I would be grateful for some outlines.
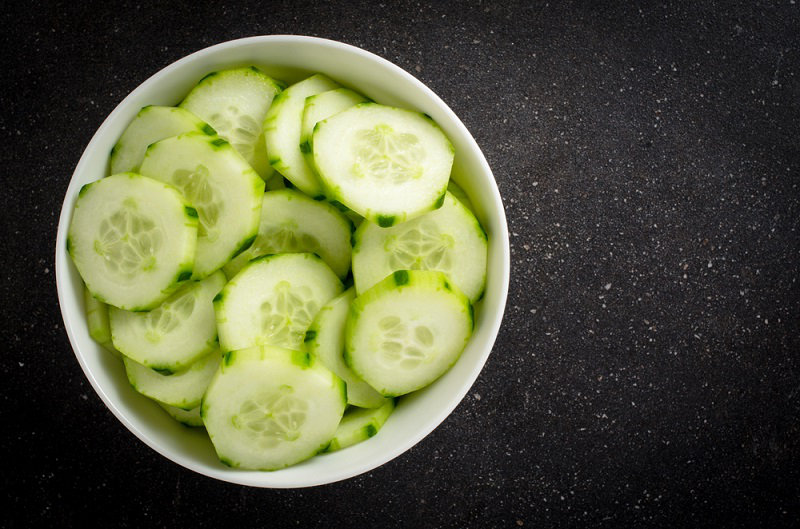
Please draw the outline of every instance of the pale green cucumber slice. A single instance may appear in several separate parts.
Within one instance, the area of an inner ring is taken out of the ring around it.
[[[224,271],[228,277],[232,277],[251,259],[260,255],[283,253],[314,253],[321,257],[342,280],[346,277],[350,268],[352,224],[337,208],[327,202],[314,200],[296,190],[284,189],[266,192],[263,197],[258,234],[252,245],[225,266]]]
[[[402,222],[439,207],[447,187],[454,155],[452,144],[432,119],[421,113],[370,103],[361,103],[316,124],[312,139],[312,149],[315,166],[329,199],[336,200],[371,221],[385,227]]]
[[[444,272],[452,282],[474,302],[482,295],[485,285],[487,265],[487,241],[486,236],[475,216],[451,194],[447,193],[442,207],[401,224],[385,229],[371,223],[362,223],[354,234],[353,263],[353,274],[357,293],[363,293],[395,270],[438,270]]]
[[[355,299],[351,306],[345,331],[345,361],[360,377],[385,396],[400,396],[427,386],[447,371],[456,361],[465,347],[473,330],[473,312],[469,299],[450,282],[441,271],[404,271],[395,272]]]
[[[186,410],[176,407],[157,402],[158,405],[168,413],[171,417],[185,425],[191,427],[200,427],[204,426],[200,412],[200,405],[190,410]]]
[[[471,201],[469,197],[463,189],[451,178],[448,184],[448,191],[457,199],[468,209],[474,214],[474,208]]]
[[[382,406],[386,400],[383,396],[365,382],[348,368],[343,359],[344,347],[344,329],[350,305],[355,296],[355,290],[351,287],[321,308],[306,334],[305,340],[306,350],[316,357],[329,369],[345,381],[347,388],[347,400],[348,404],[366,408],[373,408]]]
[[[99,301],[93,297],[90,291],[84,285],[84,292],[85,310],[87,321],[87,325],[90,337],[96,342],[114,355],[119,358],[120,354],[113,345],[111,338],[110,325],[109,327],[108,305]]]
[[[338,88],[315,95],[306,98],[301,122],[300,149],[308,166],[316,173],[310,143],[314,128],[316,123],[357,104],[370,101],[367,98],[349,89],[343,88]]]
[[[349,409],[345,412],[332,440],[324,452],[334,452],[356,444],[375,436],[395,409],[395,398],[383,399],[383,403],[379,408],[367,409],[354,407]]]
[[[203,399],[201,410],[204,423],[221,462],[234,468],[274,470],[297,463],[314,455],[329,444],[342,417],[346,403],[344,383],[307,353],[287,350],[271,346],[263,346],[229,352],[225,355],[220,369],[212,380]]]
[[[110,327],[113,342],[116,348],[127,357],[152,369],[167,372],[174,372],[184,370],[217,347],[216,342],[217,337],[213,299],[223,287],[226,281],[224,274],[220,270],[203,280],[186,284],[155,309],[148,312],[134,312],[111,308],[109,312]]]
[[[217,349],[197,360],[186,369],[180,372],[170,374],[160,373],[150,368],[138,363],[127,357],[123,356],[123,360],[129,382],[136,391],[161,403],[186,410],[190,410],[199,406],[204,393],[221,360],[221,353]]]
[[[225,139],[194,133],[187,134],[165,139],[149,146],[141,167],[142,173],[175,186],[181,191],[198,212],[200,225],[198,231],[197,250],[193,278],[200,279],[216,271],[251,244],[257,232],[264,189],[264,183],[234,148]]]
[[[76,201],[68,233],[67,248],[78,271],[92,295],[101,302],[129,310],[150,310],[162,302],[183,283],[191,277],[197,241],[198,221],[196,212],[177,189],[156,180],[132,173],[119,173],[83,186]]]
[[[305,253],[267,255],[252,261],[229,281],[214,301],[219,341],[223,351],[237,350],[257,345],[268,344],[295,350],[301,349],[306,332],[319,309],[343,290],[342,283],[326,264],[316,255]]]
[[[317,74],[290,86],[276,97],[267,113],[263,125],[264,135],[270,164],[299,189],[311,197],[323,196],[323,191],[318,179],[306,163],[300,148],[301,127],[306,98],[327,91],[339,88],[338,84],[321,74]]]
[[[214,129],[193,113],[182,108],[150,105],[142,108],[134,119],[125,130],[111,152],[110,161],[111,174],[123,172],[138,172],[148,146],[153,143],[166,138],[188,132],[195,131],[211,135],[215,134]]]
[[[227,140],[244,158],[264,180],[268,180],[274,172],[268,160],[262,127],[263,120],[274,98],[281,90],[281,85],[270,76],[251,66],[214,72],[203,77],[181,103],[180,107],[187,109],[206,121],[214,128],[219,136]]]

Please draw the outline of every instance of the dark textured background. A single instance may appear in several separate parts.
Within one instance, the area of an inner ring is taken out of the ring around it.
[[[14,504],[0,514],[3,526],[72,526],[92,521],[110,526],[258,525],[268,527],[570,527],[792,526],[800,515],[800,297],[798,293],[800,147],[800,6],[785,2],[599,3],[595,2],[339,3],[302,1],[155,5],[64,1],[21,10],[21,2],[2,9],[0,124],[3,325],[2,330],[2,494]],[[190,52],[231,38],[276,33],[316,35],[355,44],[393,61],[427,83],[464,120],[492,166],[507,210],[512,246],[512,282],[504,324],[486,368],[462,404],[433,434],[402,456],[373,472],[338,484],[303,490],[259,490],[218,482],[186,471],[145,447],[108,412],[84,378],[63,330],[56,296],[53,261],[57,217],[71,173],[94,131],[125,95],[158,70]]]

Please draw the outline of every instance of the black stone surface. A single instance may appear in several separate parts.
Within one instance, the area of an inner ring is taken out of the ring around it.
[[[798,291],[800,147],[800,9],[793,0],[776,2],[498,2],[334,3],[330,2],[156,3],[55,2],[28,8],[17,2],[0,10],[3,84],[0,91],[2,272],[2,472],[2,527],[99,525],[129,527],[253,526],[274,527],[797,527],[800,514],[800,297]],[[237,37],[281,33],[321,36],[361,46],[409,70],[443,98],[471,130],[493,169],[507,210],[512,246],[511,290],[503,326],[485,370],[460,406],[432,435],[387,465],[346,482],[304,490],[260,490],[218,482],[183,469],[146,448],[109,413],[83,376],[64,332],[56,297],[53,258],[58,214],[72,171],[94,131],[125,95],[153,73],[194,50]]]

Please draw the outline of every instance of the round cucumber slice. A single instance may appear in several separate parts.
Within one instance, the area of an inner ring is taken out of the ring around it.
[[[269,344],[296,350],[301,349],[306,332],[320,308],[343,290],[342,282],[319,257],[307,253],[268,255],[253,260],[228,283],[214,300],[219,341],[224,352],[258,345]]]
[[[112,343],[109,321],[109,306],[101,302],[94,298],[89,290],[84,285],[84,294],[85,310],[89,334],[92,339],[119,359],[121,356]]]
[[[157,402],[161,408],[165,410],[171,417],[185,425],[191,427],[203,427],[203,422],[200,413],[200,405],[190,410],[184,410],[180,408]]]
[[[312,136],[312,147],[314,162],[327,196],[340,202],[357,213],[383,227],[391,226],[439,207],[447,187],[454,156],[452,145],[440,128],[428,117],[417,112],[371,103],[363,103],[352,107],[318,123]]]
[[[459,357],[472,333],[473,325],[472,307],[467,297],[448,281],[441,271],[406,271],[395,272],[355,299],[351,306],[345,331],[345,361],[361,378],[385,396],[399,396],[419,389],[431,383],[447,371]]]
[[[68,232],[67,248],[77,269],[94,298],[115,307],[137,311],[150,310],[159,304],[191,276],[194,262],[198,224],[196,211],[174,187],[136,173],[120,173],[86,185],[80,190]]]
[[[350,305],[355,297],[355,290],[351,287],[321,308],[306,334],[305,341],[306,349],[324,364],[329,369],[345,381],[347,388],[347,400],[349,404],[365,408],[374,408],[382,406],[386,400],[383,396],[361,379],[347,367],[343,359],[344,347],[344,329]]]
[[[167,374],[158,372],[134,361],[127,357],[123,357],[126,373],[129,381],[136,391],[159,402],[185,410],[190,410],[199,406],[202,398],[211,379],[220,364],[221,356],[219,351],[215,350],[195,362],[183,372]]]
[[[352,223],[335,207],[328,202],[314,200],[300,192],[290,189],[265,192],[262,203],[260,223],[258,233],[252,245],[223,267],[226,274],[230,279],[252,259],[262,255],[284,253],[313,253],[322,258],[342,280],[346,277],[350,268]]]
[[[376,435],[395,408],[395,398],[385,399],[382,406],[372,409],[366,409],[354,407],[347,410],[342,418],[333,438],[325,451],[331,452],[343,449],[368,439]]]
[[[487,265],[487,238],[474,215],[451,194],[447,193],[442,207],[399,225],[388,228],[381,228],[371,223],[362,223],[354,234],[353,262],[353,274],[357,292],[362,293],[396,270],[438,270],[444,272],[452,282],[474,302],[482,295],[485,285]]]
[[[193,279],[202,279],[220,268],[251,244],[257,232],[264,189],[264,183],[234,148],[222,138],[195,133],[189,133],[162,140],[149,147],[141,166],[141,173],[172,185],[179,189],[195,208],[199,216],[197,251]]]
[[[369,100],[362,95],[345,88],[332,89],[306,98],[301,122],[300,143],[300,149],[309,168],[316,174],[316,170],[311,149],[311,141],[314,128],[318,122],[346,109]]]
[[[323,195],[319,181],[314,172],[306,163],[300,146],[302,121],[306,98],[327,91],[338,88],[338,84],[321,74],[315,74],[308,78],[292,85],[278,95],[268,111],[263,122],[264,137],[271,165],[301,191],[314,198]]]
[[[205,76],[190,92],[180,105],[208,122],[216,131],[219,136],[227,140],[244,158],[263,179],[267,181],[274,172],[269,163],[262,128],[262,122],[274,98],[281,90],[281,86],[273,79],[253,66],[214,72]]]
[[[220,460],[228,466],[247,469],[274,470],[294,464],[312,456],[328,445],[341,419],[346,405],[345,386],[341,380],[306,353],[269,346],[262,346],[229,352],[225,355],[220,369],[210,383],[201,406],[201,415]]]
[[[111,308],[108,312],[113,345],[127,357],[152,369],[168,372],[182,371],[215,348],[217,335],[214,309],[212,300],[219,293],[226,281],[224,274],[220,271],[199,282],[192,281],[182,287],[156,308],[148,312],[134,312]]]
[[[215,134],[214,129],[190,111],[177,107],[151,106],[143,107],[125,130],[112,150],[110,158],[111,175],[122,172],[138,172],[148,146],[160,140],[187,132],[196,131],[211,135]]]

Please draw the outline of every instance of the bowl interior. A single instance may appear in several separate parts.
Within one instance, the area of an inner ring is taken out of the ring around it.
[[[366,51],[334,41],[298,36],[265,36],[223,43],[187,56],[152,76],[120,103],[99,128],[76,167],[65,198],[59,223],[56,253],[56,271],[59,299],[65,324],[73,349],[88,379],[107,406],[135,435],[161,454],[190,469],[221,480],[262,487],[301,487],[333,482],[363,473],[391,460],[418,442],[446,418],[473,384],[491,351],[502,317],[509,282],[509,252],[507,227],[501,200],[491,170],[471,135],[451,110],[427,87],[398,67]],[[145,104],[176,105],[203,75],[218,69],[251,64],[282,80],[293,82],[318,71],[347,86],[355,89],[381,103],[415,109],[429,114],[445,131],[455,146],[454,177],[469,195],[489,239],[488,277],[485,297],[476,307],[476,324],[473,338],[455,366],[431,386],[400,399],[397,409],[378,434],[369,440],[339,452],[317,456],[296,466],[273,472],[244,471],[227,468],[218,461],[208,437],[202,430],[187,428],[168,417],[155,403],[137,394],[129,385],[122,364],[91,340],[84,320],[83,285],[65,250],[66,233],[79,187],[107,175],[108,153],[132,118]]]

